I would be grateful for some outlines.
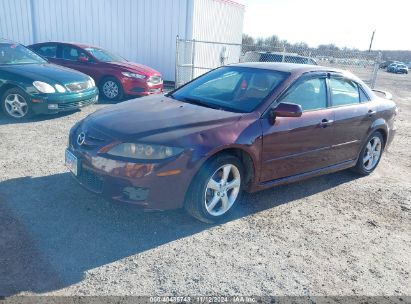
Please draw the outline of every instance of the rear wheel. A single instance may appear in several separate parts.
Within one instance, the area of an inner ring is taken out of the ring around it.
[[[18,88],[11,88],[6,91],[3,95],[1,99],[1,104],[3,112],[8,116],[14,119],[23,119],[28,118],[34,114],[31,107],[30,98],[24,91]]]
[[[112,77],[108,77],[104,79],[103,80],[100,85],[100,91],[106,99],[111,100],[121,100],[123,97],[123,89],[121,84],[116,78]]]
[[[356,172],[362,175],[367,175],[374,171],[378,164],[381,158],[384,148],[384,139],[381,133],[377,131],[372,134],[367,140],[363,148],[362,149],[356,165],[353,169]]]
[[[233,156],[224,154],[216,157],[205,163],[193,181],[188,192],[185,203],[185,208],[189,214],[203,222],[210,223],[219,222],[228,216],[233,210],[240,199],[242,192],[242,168],[240,160]]]

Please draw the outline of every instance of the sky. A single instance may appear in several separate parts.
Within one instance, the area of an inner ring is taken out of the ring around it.
[[[240,0],[239,2],[245,5],[244,28],[243,32],[252,36],[265,38],[274,34],[293,43],[298,42],[306,42],[310,46],[315,47],[319,45],[332,43],[340,47],[353,47],[361,50],[368,49],[372,33],[376,29],[372,49],[377,50],[411,50],[411,0],[295,0]]]

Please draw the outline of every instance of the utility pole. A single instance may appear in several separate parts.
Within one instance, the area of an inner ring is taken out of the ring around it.
[[[374,37],[376,30],[374,30],[372,34],[370,43],[369,47],[369,51],[368,49],[369,53],[371,50]]]

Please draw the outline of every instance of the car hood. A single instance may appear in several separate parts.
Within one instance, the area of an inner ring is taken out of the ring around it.
[[[88,116],[83,123],[83,130],[87,131],[87,128],[92,128],[104,133],[114,140],[126,141],[144,138],[155,138],[165,142],[197,132],[201,132],[208,129],[213,128],[239,120],[244,114],[208,108],[183,102],[164,96],[151,96],[132,100],[99,110]]]
[[[65,84],[69,83],[86,81],[88,80],[88,76],[80,72],[53,64],[46,63],[48,64],[28,64],[7,66],[3,66],[2,70],[15,74],[19,76],[32,79],[34,81],[38,80],[43,81],[54,84],[55,83]]]
[[[140,64],[132,62],[126,61],[122,62],[109,62],[108,64],[119,68],[123,68],[124,70],[132,72],[143,73],[146,75],[153,76],[157,76],[162,75],[157,71],[147,66]]]

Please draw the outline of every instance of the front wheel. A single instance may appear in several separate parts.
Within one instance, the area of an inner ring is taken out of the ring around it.
[[[8,116],[14,119],[23,119],[28,118],[34,114],[31,107],[30,100],[29,96],[22,90],[18,88],[11,88],[6,91],[3,95],[1,99],[1,105],[4,113]]]
[[[238,158],[230,155],[220,155],[206,162],[202,167],[192,183],[188,192],[185,203],[185,208],[189,214],[201,221],[208,223],[215,223],[220,221],[227,217],[233,210],[240,199],[242,192],[242,165]]]
[[[361,151],[361,152],[356,165],[353,169],[356,172],[362,175],[367,175],[373,172],[377,166],[381,158],[384,148],[384,141],[383,137],[381,133],[377,131],[370,135]]]
[[[121,100],[123,97],[123,89],[121,84],[116,78],[112,77],[106,77],[101,83],[100,87],[100,91],[102,92],[104,97],[109,100]]]

